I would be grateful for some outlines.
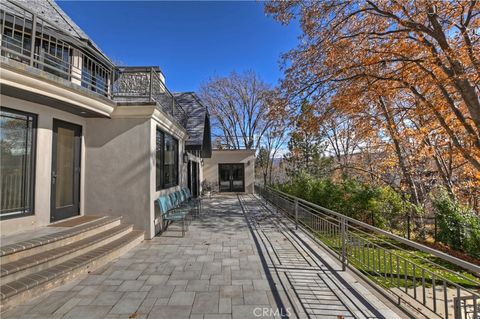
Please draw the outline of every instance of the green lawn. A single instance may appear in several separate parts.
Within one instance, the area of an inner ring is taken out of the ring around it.
[[[422,278],[424,278],[425,286],[431,287],[435,278],[435,285],[443,285],[445,280],[446,286],[452,286],[452,283],[458,284],[465,288],[480,289],[480,279],[457,266],[443,260],[430,254],[422,252],[388,238],[375,237],[362,233],[351,233],[348,248],[348,261],[375,281],[388,288],[396,287],[409,288],[422,285]],[[340,234],[329,234],[322,232],[313,232],[317,238],[318,238],[330,248],[336,252],[341,253],[341,239]]]

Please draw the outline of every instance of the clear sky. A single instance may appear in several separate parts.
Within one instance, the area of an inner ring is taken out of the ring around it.
[[[201,83],[216,75],[226,75],[235,70],[239,72],[252,68],[267,82],[275,85],[282,74],[279,68],[280,55],[296,45],[300,33],[298,25],[283,26],[271,17],[265,15],[263,2],[129,2],[121,1],[117,2],[107,1],[102,2],[66,1],[58,1],[61,7],[100,47],[117,64],[135,66],[159,65],[165,75],[168,87],[173,91],[196,91]]]

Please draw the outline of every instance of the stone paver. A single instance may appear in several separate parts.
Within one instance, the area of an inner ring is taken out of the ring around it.
[[[286,317],[295,318],[334,318],[338,316],[362,318],[393,318],[397,316],[347,272],[341,272],[339,263],[300,232],[292,232],[254,196],[220,196],[204,201],[203,213],[191,223],[185,237],[180,237],[178,225],[173,225],[161,236],[142,243],[120,258],[89,275],[56,289],[2,314],[2,318],[98,318],[231,319]],[[307,244],[314,248],[315,254],[303,246]]]

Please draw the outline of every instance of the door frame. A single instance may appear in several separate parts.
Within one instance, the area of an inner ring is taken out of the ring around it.
[[[245,163],[218,163],[218,180],[219,192],[233,192],[237,193],[241,192],[245,192]],[[242,180],[243,184],[242,189],[241,191],[237,191],[233,190],[233,177],[232,179],[233,168],[235,165],[242,166],[243,173],[242,176]],[[220,178],[221,174],[220,173],[222,166],[227,166],[229,167],[229,171],[230,179],[229,177],[230,186],[228,191],[222,191],[220,187]]]
[[[51,186],[50,203],[50,222],[54,222],[80,215],[81,209],[81,180],[82,158],[82,148],[83,126],[54,118],[52,128],[52,154],[51,167],[50,182]],[[56,174],[57,155],[56,157],[57,147],[57,134],[59,126],[60,127],[71,129],[75,132],[74,139],[75,139],[74,160],[78,159],[78,163],[74,169],[77,169],[74,175],[74,190],[73,199],[74,205],[72,205],[70,209],[66,209],[62,212],[56,210],[56,183],[54,183],[54,171]],[[69,215],[64,217],[60,215]]]
[[[192,181],[192,190],[191,188],[192,196],[195,198],[199,197],[200,193],[200,182],[199,178],[200,164],[197,162],[193,161],[192,164],[192,175],[191,173]]]

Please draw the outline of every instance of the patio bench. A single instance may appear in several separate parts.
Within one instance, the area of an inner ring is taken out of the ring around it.
[[[176,200],[172,201],[172,199],[177,196],[170,194],[166,196],[161,196],[157,199],[159,206],[160,212],[162,216],[162,219],[168,221],[173,222],[177,221],[182,223],[182,236],[186,235],[185,234],[185,230],[188,230],[188,224],[187,218],[190,213],[190,209],[186,207],[180,207]]]
[[[197,216],[200,215],[202,208],[202,203],[201,198],[194,198],[191,193],[189,188],[186,187],[181,190],[181,191],[186,199],[186,203],[194,208],[197,214]]]
[[[189,189],[186,187],[178,191],[176,191],[168,195],[175,207],[186,209],[193,213],[192,215],[199,216],[201,208],[201,203],[200,199],[193,197]]]

